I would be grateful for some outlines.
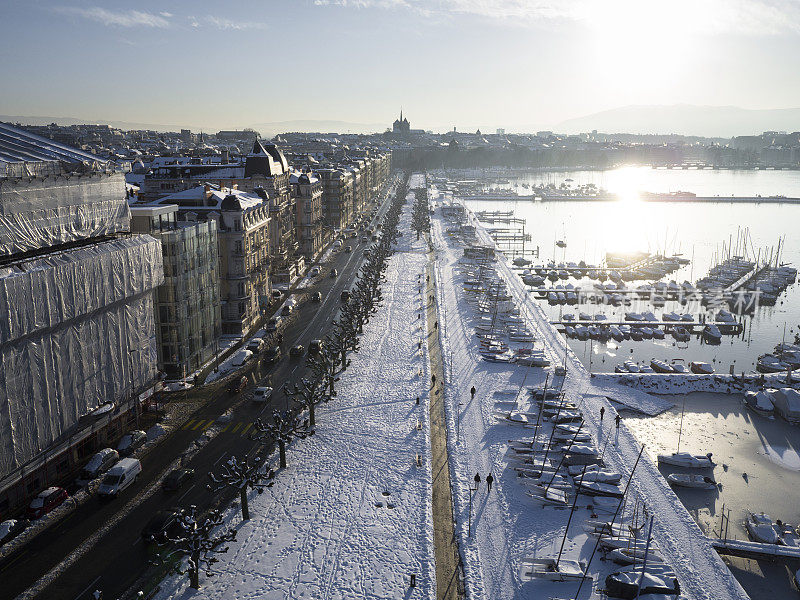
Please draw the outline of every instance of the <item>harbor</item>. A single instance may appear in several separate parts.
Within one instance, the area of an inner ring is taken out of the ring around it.
[[[622,246],[602,246],[596,229],[609,218],[596,211],[567,217],[568,209],[534,217],[519,202],[497,211],[484,203],[467,203],[475,217],[465,211],[460,227],[446,226],[447,235],[470,246],[471,267],[460,271],[462,292],[476,314],[469,321],[474,331],[477,354],[485,362],[506,369],[529,369],[522,381],[539,380],[538,371],[553,375],[554,399],[534,385],[532,402],[512,391],[495,397],[493,416],[497,422],[519,428],[526,437],[509,440],[508,460],[520,478],[534,478],[532,496],[546,507],[568,507],[571,494],[580,494],[586,483],[576,480],[577,465],[598,465],[592,475],[594,494],[625,497],[624,474],[633,472],[636,491],[619,533],[614,519],[588,522],[584,527],[609,528],[610,539],[598,538],[606,553],[616,543],[642,554],[653,498],[636,474],[643,464],[619,466],[605,443],[611,432],[597,418],[593,395],[613,399],[636,442],[626,452],[631,458],[637,443],[643,444],[663,484],[659,493],[676,495],[699,528],[689,536],[720,556],[751,598],[769,591],[778,599],[794,597],[793,578],[800,555],[796,542],[799,515],[788,490],[800,483],[800,429],[794,423],[795,387],[800,382],[792,370],[800,366],[796,273],[798,249],[784,232],[774,227],[768,234],[739,226],[725,232],[716,217],[705,222],[719,228],[716,242],[706,230],[702,236],[677,238],[678,223],[673,220],[639,246],[627,238]],[[500,220],[525,228],[532,240],[502,250],[492,231]],[[522,558],[522,580],[533,581],[552,573],[553,563],[546,557]],[[669,544],[652,539],[656,571],[681,574],[667,558]],[[560,581],[570,580],[591,566],[570,562],[561,569],[554,560]],[[458,215],[455,197],[433,193],[448,214]],[[671,462],[682,450],[696,465]],[[762,531],[784,531],[777,544]],[[674,408],[643,414],[663,401]],[[564,464],[569,466],[573,481],[561,474]],[[749,520],[762,529],[755,538]],[[761,492],[766,479],[770,480],[770,493]],[[615,543],[622,529],[631,532]],[[641,207],[634,205],[625,209],[635,214]],[[537,483],[548,471],[547,484]],[[631,392],[619,392],[621,382]],[[637,222],[628,213],[625,223]],[[606,578],[606,589],[616,590]]]

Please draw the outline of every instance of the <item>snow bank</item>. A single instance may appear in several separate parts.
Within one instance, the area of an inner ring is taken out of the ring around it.
[[[747,391],[757,391],[765,387],[786,387],[786,374],[759,376],[749,376],[743,379],[741,375],[714,374],[708,375],[693,374],[627,373],[596,373],[592,378],[594,384],[599,386],[616,385],[622,385],[632,388],[646,391],[650,394],[679,395],[697,392],[726,393],[735,393]]]

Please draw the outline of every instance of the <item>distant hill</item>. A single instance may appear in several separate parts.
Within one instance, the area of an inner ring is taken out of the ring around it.
[[[264,137],[270,137],[280,133],[291,132],[323,132],[352,133],[381,133],[387,129],[387,123],[360,123],[332,120],[289,120],[291,121],[267,122],[250,125]]]
[[[129,130],[133,129],[137,130],[141,129],[159,131],[179,131],[182,127],[161,124],[141,123],[123,121],[88,119],[83,119],[71,117],[36,116],[0,115],[0,121],[25,124],[30,125],[47,125],[54,123],[64,126],[86,124],[90,124],[107,125],[114,128]]]
[[[564,121],[557,125],[554,130],[563,133],[576,133],[596,130],[606,133],[676,134],[715,137],[729,137],[741,135],[755,135],[767,131],[800,131],[800,108],[753,110],[733,106],[655,105],[635,105],[618,108]]]

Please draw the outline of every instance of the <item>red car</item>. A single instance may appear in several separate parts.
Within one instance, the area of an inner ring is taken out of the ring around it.
[[[37,519],[49,513],[62,504],[68,497],[66,490],[60,487],[50,487],[43,491],[35,498],[31,502],[27,510],[27,517],[30,519]]]

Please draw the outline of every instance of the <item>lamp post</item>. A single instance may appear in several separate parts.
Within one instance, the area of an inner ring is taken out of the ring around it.
[[[479,485],[481,481],[480,475],[476,472],[474,479],[475,487],[469,487],[470,494],[469,495],[469,509],[468,532],[468,537],[471,537],[471,531],[472,509],[472,501],[473,495],[478,489]]]

